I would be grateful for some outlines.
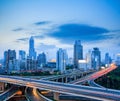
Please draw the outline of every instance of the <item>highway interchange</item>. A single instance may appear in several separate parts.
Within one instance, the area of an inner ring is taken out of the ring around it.
[[[84,96],[90,98],[105,100],[107,101],[108,100],[117,100],[119,101],[120,97],[120,91],[116,90],[109,89],[103,88],[94,87],[79,85],[71,84],[61,83],[49,81],[43,80],[39,80],[27,78],[20,77],[14,76],[6,76],[0,75],[0,81],[2,82],[9,83],[17,85],[29,87],[39,89],[45,90],[49,90],[54,92],[58,92],[60,93],[72,95],[79,96]],[[115,69],[116,68],[117,68],[113,63],[109,68],[99,71],[84,79],[85,80],[93,80]]]

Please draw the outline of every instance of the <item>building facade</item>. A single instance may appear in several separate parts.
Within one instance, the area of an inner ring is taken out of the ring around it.
[[[99,48],[93,48],[92,55],[92,68],[96,70],[99,70],[101,65],[101,51],[100,53]]]
[[[78,60],[82,60],[83,58],[83,45],[82,47],[81,42],[82,41],[78,40],[76,42],[75,40],[74,49],[74,66],[77,67],[78,67]]]
[[[38,67],[44,67],[46,64],[46,55],[43,51],[43,53],[39,54],[37,58],[38,63]]]
[[[66,51],[60,48],[57,52],[56,64],[56,68],[59,72],[60,70],[60,73],[64,73],[66,70]]]
[[[117,54],[116,55],[116,64],[120,66],[120,53],[119,53]]]
[[[25,60],[26,56],[26,52],[23,50],[19,50],[19,60]]]
[[[32,36],[29,41],[29,58],[34,59],[36,59],[36,54],[34,46],[34,38]]]
[[[15,70],[16,66],[16,51],[14,50],[10,50],[9,48],[9,50],[4,52],[4,62],[5,70],[8,74],[9,73],[14,70]]]
[[[33,72],[37,70],[37,60],[31,59],[32,58],[27,58],[26,62],[25,66],[26,64],[26,71],[28,71]]]
[[[90,49],[86,55],[87,67],[87,69],[92,69],[92,51]]]
[[[110,56],[109,57],[109,53],[106,53],[105,56],[105,66],[107,67],[111,64],[112,60]]]

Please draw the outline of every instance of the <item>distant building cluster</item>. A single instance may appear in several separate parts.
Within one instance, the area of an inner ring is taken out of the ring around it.
[[[86,58],[84,60],[83,57],[83,45],[82,47],[81,42],[82,41],[78,40],[76,42],[75,40],[74,49],[74,64],[75,68],[80,68],[78,69],[86,70],[90,69],[99,70],[101,65],[101,54],[99,50],[100,49],[96,47],[95,49],[94,47],[92,51],[88,50],[90,51],[86,54]]]
[[[68,58],[68,55],[66,50],[61,48],[60,47],[56,53],[56,59],[52,59],[51,61],[47,62],[47,57],[45,53],[43,52],[37,55],[36,51],[35,50],[34,43],[34,39],[32,36],[29,40],[29,54],[30,55],[26,56],[26,52],[23,50],[19,50],[19,59],[16,59],[16,51],[10,49],[4,52],[4,60],[3,65],[4,63],[4,69],[6,73],[16,72],[17,71],[22,72],[26,71],[28,72],[37,71],[43,69],[44,71],[45,67],[46,67],[57,71],[61,73],[65,73],[66,71],[66,67],[68,66],[76,69],[80,69],[85,71],[89,69],[99,70],[100,68],[103,64],[103,62],[101,62],[101,53],[99,49],[99,48],[96,47],[91,50],[88,51],[85,58],[83,58],[83,47],[80,40],[76,40],[74,45],[74,49],[73,58]],[[109,66],[112,61],[111,56],[110,58],[109,53],[106,53],[105,55],[104,64],[107,68]],[[117,62],[119,62],[120,60],[120,56],[118,53]]]
[[[39,54],[37,55],[39,56],[36,56],[36,52],[34,46],[34,39],[32,36],[29,41],[29,54],[30,55],[26,56],[26,52],[23,50],[19,50],[19,57],[18,61],[16,58],[16,54],[15,50],[9,50],[4,52],[4,62],[5,72],[9,73],[12,72],[20,71],[21,72],[26,72],[26,71],[30,72],[39,70],[40,68],[45,66],[46,64],[46,54],[44,52]]]

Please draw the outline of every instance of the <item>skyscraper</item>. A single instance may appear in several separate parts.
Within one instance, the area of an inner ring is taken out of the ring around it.
[[[119,67],[120,65],[120,53],[116,54],[116,63]]]
[[[13,71],[16,67],[15,66],[16,62],[15,64],[16,60],[16,54],[15,50],[10,50],[9,48],[9,50],[4,52],[4,61],[5,69],[7,73],[11,72],[12,69]]]
[[[109,57],[109,53],[106,53],[105,56],[105,65],[108,66],[109,66],[112,61],[110,55]]]
[[[26,62],[25,66],[26,64],[26,70],[29,71],[36,71],[37,69],[37,60],[29,58],[27,58]]]
[[[57,60],[56,58],[57,62],[56,60],[56,66],[57,70],[61,72],[62,73],[64,73],[66,69],[66,51],[60,48],[57,52]]]
[[[21,60],[25,60],[26,52],[22,50],[19,50],[19,59]]]
[[[38,64],[38,66],[42,67],[45,66],[46,62],[46,56],[44,52],[40,54],[39,54],[37,58]]]
[[[34,59],[36,59],[36,54],[34,46],[34,39],[31,35],[31,37],[29,41],[29,58]]]
[[[91,69],[92,67],[92,53],[90,49],[86,55],[87,67],[87,69]]]
[[[19,67],[20,71],[22,71],[26,70],[25,66],[26,60],[26,52],[22,50],[19,50]]]
[[[75,40],[74,49],[74,66],[77,67],[78,67],[78,60],[82,60],[83,58],[83,45],[82,47],[81,42],[82,41],[78,40],[76,42]]]
[[[92,68],[96,70],[100,70],[99,69],[101,65],[101,52],[100,54],[99,48],[93,48],[92,55]]]

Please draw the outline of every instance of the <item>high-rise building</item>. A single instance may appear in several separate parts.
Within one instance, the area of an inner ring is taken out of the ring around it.
[[[26,54],[26,52],[22,50],[19,50],[19,60],[25,60]]]
[[[117,54],[116,55],[116,64],[120,66],[120,53],[119,53]]]
[[[25,65],[26,65],[26,69],[27,71],[31,71],[32,72],[37,70],[37,60],[29,58],[27,58]]]
[[[73,65],[73,58],[69,58],[68,61],[68,65]]]
[[[29,58],[27,58],[26,62],[25,66],[26,64],[26,70],[28,71],[32,71],[32,72],[37,70],[37,60]]]
[[[26,70],[26,63],[27,59],[23,60],[19,60],[19,69],[21,72]]]
[[[64,73],[66,70],[66,51],[60,48],[57,52],[56,66],[56,68],[59,72],[60,70],[60,73]]]
[[[92,54],[91,50],[89,50],[86,56],[87,65],[87,69],[92,69]]]
[[[77,67],[78,67],[78,61],[83,59],[83,45],[82,47],[81,42],[82,41],[79,40],[75,41],[74,48],[74,66]]]
[[[16,62],[15,64],[16,58],[16,54],[15,50],[10,50],[9,48],[9,50],[4,52],[4,63],[5,69],[7,73],[12,72],[10,71],[15,69],[15,66]]]
[[[101,65],[101,51],[100,53],[99,48],[93,48],[92,55],[92,68],[96,70],[100,70],[99,69]]]
[[[109,53],[106,53],[105,56],[105,66],[107,66],[108,67],[111,63],[112,61],[110,55],[109,57]]]
[[[21,72],[26,70],[25,66],[26,60],[26,52],[23,50],[19,50],[19,69]]]
[[[29,58],[34,59],[36,59],[36,54],[34,46],[34,38],[32,36],[29,41]]]
[[[66,65],[68,65],[69,60],[68,59],[68,55],[66,50],[64,50],[65,58]]]
[[[37,58],[39,68],[40,67],[44,67],[46,64],[46,56],[44,52],[40,54],[39,54]]]

